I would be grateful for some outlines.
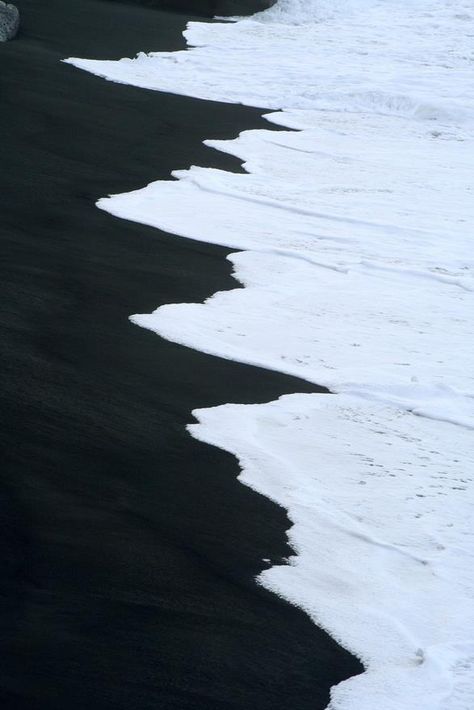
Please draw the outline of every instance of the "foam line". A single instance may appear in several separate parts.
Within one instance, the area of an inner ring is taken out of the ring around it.
[[[155,182],[137,191],[100,200],[97,206],[117,216],[154,226],[174,234],[236,249],[229,257],[241,288],[216,294],[202,304],[176,304],[132,316],[132,322],[200,351],[287,373],[330,388],[332,395],[291,395],[261,406],[227,405],[193,413],[199,422],[188,427],[193,436],[238,456],[242,482],[286,507],[292,526],[288,533],[295,554],[287,565],[273,566],[260,575],[259,582],[299,607],[364,662],[366,672],[332,689],[330,710],[469,710],[474,707],[474,537],[470,527],[474,510],[472,434],[474,423],[473,313],[474,261],[472,257],[474,121],[474,85],[472,81],[472,4],[466,0],[280,0],[272,8],[250,19],[214,24],[190,23],[185,34],[191,49],[183,52],[143,54],[116,62],[70,59],[70,63],[114,81],[207,99],[266,107],[268,120],[289,131],[246,131],[232,141],[207,140],[206,145],[241,158],[246,175],[195,167],[173,173],[175,180]]]

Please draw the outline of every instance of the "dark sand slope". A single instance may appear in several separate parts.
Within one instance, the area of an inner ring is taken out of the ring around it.
[[[235,481],[239,468],[231,456],[195,441],[183,430],[192,409],[230,401],[261,402],[291,391],[309,391],[309,385],[279,375],[214,358],[174,345],[128,323],[129,313],[150,311],[160,303],[201,300],[216,290],[235,287],[221,249],[181,239],[106,215],[93,205],[100,195],[129,190],[195,162],[238,170],[239,162],[201,146],[204,137],[224,138],[263,124],[258,111],[164,95],[106,82],[58,62],[64,56],[118,57],[142,49],[173,49],[182,45],[183,17],[135,6],[88,0],[21,0],[22,30],[19,40],[0,46],[0,167],[2,450],[0,514],[1,577],[0,706],[4,710],[76,710],[261,709],[316,710],[325,706],[330,685],[361,670],[359,664],[321,632],[301,612],[254,585],[264,557],[277,560],[288,553],[284,532],[289,524],[283,511]]]
[[[193,12],[205,17],[209,17],[231,15],[242,15],[264,10],[273,5],[276,0],[109,0],[113,2],[125,2],[132,4],[161,9],[170,9],[180,12]]]

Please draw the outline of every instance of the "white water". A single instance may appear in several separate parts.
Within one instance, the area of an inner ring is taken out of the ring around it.
[[[241,461],[243,482],[287,507],[293,526],[288,533],[296,553],[289,566],[276,566],[260,575],[261,583],[302,608],[364,662],[367,672],[332,689],[332,710],[472,710],[474,706],[474,534],[470,528],[474,511],[473,478],[474,401],[473,312],[474,8],[472,2],[437,0],[281,0],[272,9],[236,23],[190,24],[185,36],[194,48],[184,52],[151,54],[118,61],[68,60],[77,66],[115,81],[200,97],[272,108],[269,120],[296,131],[248,131],[232,141],[207,141],[211,146],[243,158],[248,174],[239,175],[198,167],[176,173],[178,180],[157,182],[135,192],[99,200],[99,206],[115,215],[153,225],[183,236],[244,250],[230,256],[237,278],[246,288],[214,295],[203,304],[169,305],[131,320],[170,339],[207,352],[289,373],[331,388],[333,395],[294,395],[260,406],[230,405],[194,412],[200,423],[189,427],[194,436],[234,453]]]

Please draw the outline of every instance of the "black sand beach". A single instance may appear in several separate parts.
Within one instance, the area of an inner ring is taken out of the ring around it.
[[[202,146],[204,138],[226,138],[264,124],[257,110],[203,102],[116,85],[79,71],[58,60],[71,55],[101,58],[129,56],[140,50],[172,50],[184,45],[180,34],[187,18],[181,14],[105,0],[19,0],[23,26],[18,40],[0,46],[0,163],[2,459],[0,496],[1,556],[0,706],[5,710],[128,710],[317,709],[326,706],[330,685],[361,670],[360,664],[311,623],[303,613],[256,586],[254,578],[264,565],[262,558],[280,559],[290,553],[284,539],[288,521],[283,510],[238,483],[235,458],[192,439],[184,430],[192,409],[234,401],[259,403],[289,392],[311,390],[305,382],[204,355],[172,344],[128,323],[128,316],[168,302],[199,301],[218,290],[234,287],[225,250],[181,239],[112,217],[93,206],[99,196],[134,189],[192,163],[239,170],[239,162]]]

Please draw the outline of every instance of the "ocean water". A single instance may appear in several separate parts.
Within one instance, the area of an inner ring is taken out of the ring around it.
[[[241,481],[286,507],[292,524],[288,534],[295,553],[288,565],[272,567],[261,575],[258,582],[306,610],[313,620],[363,661],[366,672],[331,689],[331,710],[471,710],[474,706],[474,517],[474,329],[473,186],[474,132],[474,6],[465,0],[280,0],[271,9],[249,18],[212,24],[190,23],[185,33],[190,49],[173,53],[152,53],[118,61],[68,60],[71,64],[111,80],[159,90],[268,108],[268,120],[286,130],[247,131],[229,141],[207,141],[209,146],[243,158],[246,175],[193,166],[131,193],[101,198],[97,206],[115,215],[161,228],[172,233],[237,249],[229,258],[242,288],[216,294],[203,303],[166,305],[149,314],[133,314],[132,321],[169,339],[209,353],[295,375],[330,388],[333,395],[294,394],[265,405],[231,405],[193,412],[199,423],[188,427],[192,436],[236,454],[241,464]]]

